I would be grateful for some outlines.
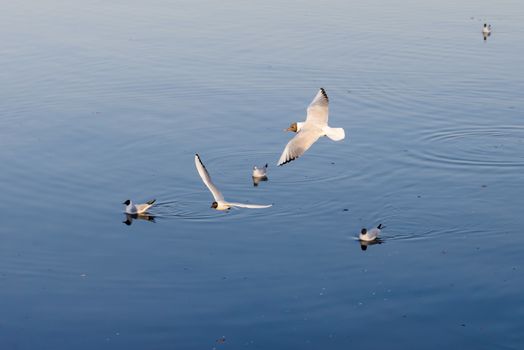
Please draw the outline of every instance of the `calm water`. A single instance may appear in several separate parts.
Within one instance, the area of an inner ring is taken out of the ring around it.
[[[0,348],[5,349],[445,349],[522,349],[524,345],[524,264],[523,249],[524,97],[524,5],[519,1],[332,1],[255,2],[237,1],[35,1],[3,2],[0,17],[0,184],[2,220],[0,227]],[[330,123],[345,128],[348,138],[339,144],[322,138],[299,160],[278,169],[275,164],[290,135],[281,131],[293,121],[303,120],[306,106],[322,85],[330,96]],[[275,204],[271,209],[216,212],[209,208],[212,200],[194,168],[193,155],[198,151],[216,182],[230,200]],[[155,222],[136,220],[125,226],[121,202],[128,198],[138,201],[158,198]],[[384,243],[362,250],[355,238],[361,227],[385,223]],[[250,175],[252,165],[269,163],[269,181],[253,188]],[[484,20],[494,25],[493,35],[485,42],[480,32]]]

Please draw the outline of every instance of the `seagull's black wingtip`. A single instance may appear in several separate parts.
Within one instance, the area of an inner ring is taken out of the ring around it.
[[[299,157],[295,157],[291,158],[277,165],[280,166],[281,166],[289,163],[293,161]]]
[[[329,99],[326,92],[324,88],[321,87],[320,90],[322,94],[326,99],[327,100],[329,101]]]

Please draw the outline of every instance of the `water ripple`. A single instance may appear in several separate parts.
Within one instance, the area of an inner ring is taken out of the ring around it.
[[[407,153],[412,160],[427,166],[459,168],[466,168],[472,170],[480,168],[511,169],[520,170],[524,165],[524,126],[513,126],[485,127],[451,128],[438,130],[423,134],[416,141],[416,147],[412,147]]]

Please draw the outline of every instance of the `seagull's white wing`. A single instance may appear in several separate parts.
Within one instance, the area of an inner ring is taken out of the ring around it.
[[[307,114],[306,123],[313,123],[322,126],[327,125],[328,121],[328,104],[329,102],[328,97],[324,89],[321,87],[319,91],[307,109]]]
[[[294,160],[299,157],[303,154],[309,149],[311,145],[317,141],[321,134],[320,130],[316,128],[306,128],[308,129],[303,129],[295,135],[295,137],[289,141],[284,150],[278,162],[278,166],[283,165]]]
[[[138,214],[142,213],[146,211],[153,206],[156,201],[156,199],[154,199],[149,201],[144,204],[136,204],[135,207],[137,211]]]
[[[268,208],[272,206],[272,204],[268,205],[247,204],[239,203],[234,203],[236,202],[230,203],[228,201],[228,204],[234,207],[248,208],[259,209],[264,208]]]
[[[198,154],[196,154],[195,157],[195,164],[199,174],[205,184],[211,192],[216,202],[225,200],[222,194],[213,183],[207,170],[203,164]]]
[[[152,207],[152,204],[138,204],[136,205],[135,205],[137,212],[138,213],[142,213],[146,211],[151,207]]]
[[[378,237],[380,233],[380,230],[377,228],[372,228],[374,229],[370,229],[367,233],[368,236],[372,239],[374,239]]]

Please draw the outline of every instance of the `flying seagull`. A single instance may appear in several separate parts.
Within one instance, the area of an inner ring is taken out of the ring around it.
[[[343,128],[332,128],[328,126],[328,97],[324,89],[321,88],[307,109],[307,116],[305,122],[293,122],[286,131],[292,131],[298,133],[287,144],[277,164],[280,166],[292,161],[304,154],[321,136],[326,136],[335,141],[339,141],[345,138],[345,133]]]
[[[208,172],[201,160],[199,155],[195,153],[195,164],[198,172],[204,183],[208,188],[212,194],[214,198],[214,202],[212,203],[211,207],[217,210],[227,210],[232,207],[251,208],[268,208],[273,205],[265,205],[247,204],[231,202],[226,202],[222,194],[214,184],[212,181]]]

